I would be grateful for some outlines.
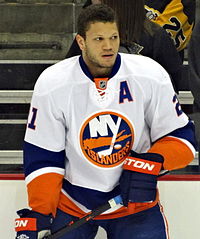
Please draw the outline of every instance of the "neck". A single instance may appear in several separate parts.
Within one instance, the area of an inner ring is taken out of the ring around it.
[[[92,76],[95,78],[96,77],[108,77],[112,71],[112,67],[104,67],[97,65],[99,64],[94,64],[94,63],[89,61],[86,57],[83,56],[83,59]]]
[[[110,74],[112,70],[111,68],[104,68],[94,67],[90,67],[87,65],[90,72],[93,76],[94,77],[108,77]]]

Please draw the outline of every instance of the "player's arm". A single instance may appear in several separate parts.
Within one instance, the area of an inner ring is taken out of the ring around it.
[[[128,206],[128,202],[140,202],[144,203],[148,202],[152,202],[156,200],[157,190],[157,178],[160,173],[163,169],[168,171],[176,169],[185,167],[194,159],[195,147],[196,144],[194,134],[194,125],[190,120],[187,125],[174,131],[170,133],[166,136],[156,141],[148,152],[149,153],[137,153],[133,151],[129,155],[124,162],[122,176],[121,174],[120,181],[121,195],[123,202],[124,206]]]
[[[131,151],[129,155],[124,162],[122,174],[120,180],[121,195],[123,202],[124,206],[128,206],[128,202],[136,203],[139,202],[141,203],[152,202],[156,200],[157,190],[157,178],[161,171],[164,170],[170,171],[175,169],[182,168],[186,166],[194,159],[195,147],[196,144],[194,134],[194,125],[190,120],[187,125],[181,128],[177,129],[170,133],[166,136],[156,141],[147,153],[138,153]]]
[[[163,169],[168,170],[173,170],[186,167],[195,157],[195,153],[197,146],[195,135],[195,129],[194,124],[186,115],[182,110],[177,97],[174,93],[173,99],[167,103],[167,102],[164,103],[165,99],[162,100],[163,104],[166,108],[166,113],[164,107],[160,115],[155,121],[155,125],[153,127],[152,138],[154,138],[152,146],[148,152],[153,153],[158,153],[164,157]],[[165,135],[161,135],[156,128],[156,123],[158,129],[166,131],[169,126],[169,131]],[[170,115],[171,110],[171,119],[167,115],[167,111]],[[173,130],[173,124],[176,127]],[[157,138],[155,134],[159,135]],[[158,122],[162,120],[164,122]],[[172,110],[174,106],[174,111]]]
[[[185,167],[193,160],[195,156],[195,152],[197,147],[195,135],[195,128],[193,123],[183,111],[179,102],[178,98],[173,89],[170,80],[169,76],[166,71],[162,68],[160,68],[160,80],[154,82],[154,89],[152,86],[153,92],[151,103],[149,105],[150,110],[148,112],[147,117],[147,121],[150,127],[150,133],[151,137],[152,145],[148,152],[161,154],[164,158],[163,168],[167,170],[172,170]]]
[[[194,126],[193,122],[189,121],[187,125],[183,127],[177,129],[170,133],[166,136],[156,141],[150,149],[149,152],[153,153],[157,153],[163,156],[164,160],[163,167],[163,169],[168,170],[173,170],[186,167],[194,158],[195,155],[196,143]]]
[[[124,162],[122,174],[120,180],[120,185],[122,197],[124,205],[128,206],[128,202],[152,202],[156,200],[157,177],[162,169],[171,170],[185,167],[187,165],[194,159],[196,144],[194,128],[194,125],[183,112],[181,108],[177,97],[174,91],[168,73],[159,65],[155,66],[154,70],[159,69],[155,76],[153,71],[151,76],[155,77],[155,82],[153,79],[151,88],[152,92],[150,102],[148,99],[148,106],[145,113],[145,118],[150,130],[150,138],[153,143],[152,146],[147,153],[143,153],[131,151],[131,153]]]
[[[42,238],[42,233],[48,231],[52,222],[52,219],[55,215],[63,180],[65,155],[64,149],[65,129],[63,121],[56,108],[52,99],[52,95],[47,93],[47,89],[43,89],[40,85],[36,84],[36,88],[33,95],[28,120],[24,145],[24,165],[25,181],[27,186],[28,196],[28,203],[31,210],[21,210],[17,213],[21,218],[16,220],[16,226],[17,236],[26,235],[31,238]]]

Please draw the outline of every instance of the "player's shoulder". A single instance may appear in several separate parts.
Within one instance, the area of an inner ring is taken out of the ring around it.
[[[56,88],[62,87],[67,84],[68,84],[69,79],[71,79],[70,74],[72,74],[78,63],[78,56],[77,56],[62,60],[51,66],[45,69],[41,74],[37,80],[37,81],[35,85],[35,89],[33,90],[37,91],[38,94],[44,94],[49,91],[53,90]]]
[[[160,64],[153,59],[149,57],[141,55],[136,54],[120,53],[123,65],[126,64],[126,66],[131,68],[134,73],[134,70],[138,70],[143,69],[157,71],[155,70],[159,71],[163,68]],[[145,71],[142,72],[145,73]]]
[[[150,62],[150,61],[154,62],[154,60],[146,56],[138,54],[121,53],[120,53],[119,53],[121,56],[122,61],[124,61],[128,62],[128,61],[136,63],[135,62],[141,63],[142,62],[148,61]]]
[[[170,82],[170,78],[169,75],[165,69],[157,62],[151,58],[146,56],[133,54],[120,53],[122,61],[122,68],[130,75],[139,76],[141,80],[142,79],[145,79],[151,81],[156,81],[160,83],[165,82]]]

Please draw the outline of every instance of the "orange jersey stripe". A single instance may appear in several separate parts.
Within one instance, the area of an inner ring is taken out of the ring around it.
[[[179,139],[167,136],[159,140],[152,146],[148,152],[161,154],[164,158],[164,163],[163,165],[164,169],[169,170],[173,170],[186,167],[194,158],[194,156],[192,152],[188,146],[180,140]]]
[[[29,205],[33,210],[41,213],[47,215],[51,213],[55,215],[59,199],[61,189],[63,180],[63,176],[59,174],[55,173],[48,173],[41,175],[36,178],[30,182],[27,186],[29,202]]]

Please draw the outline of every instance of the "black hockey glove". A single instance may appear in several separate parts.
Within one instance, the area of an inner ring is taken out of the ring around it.
[[[49,215],[44,215],[34,211],[32,211],[28,209],[24,209],[17,211],[17,214],[21,217],[17,219],[15,219],[15,229],[17,233],[16,239],[40,239],[50,234],[50,228],[53,221],[53,217]]]
[[[151,202],[155,200],[156,196],[157,180],[157,176],[162,168],[162,164],[164,160],[160,154],[152,153],[145,153],[139,154],[131,150],[130,156],[128,156],[124,162],[122,174],[120,178],[120,182],[121,196],[123,201],[123,205],[127,207],[129,202]]]

